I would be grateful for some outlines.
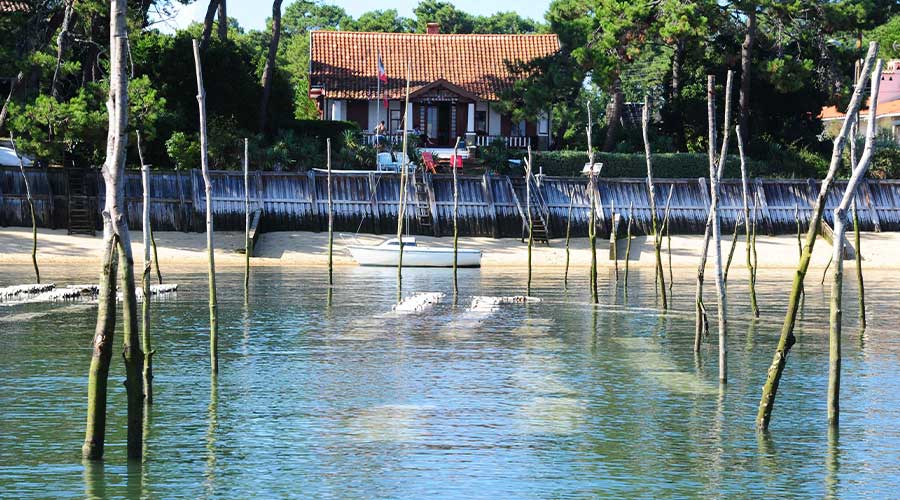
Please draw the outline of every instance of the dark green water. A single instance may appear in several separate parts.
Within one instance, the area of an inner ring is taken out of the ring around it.
[[[388,313],[396,295],[394,270],[339,269],[331,307],[327,306],[323,270],[254,269],[250,307],[244,308],[241,269],[220,272],[221,371],[215,388],[209,377],[205,274],[163,269],[166,280],[182,285],[175,299],[153,302],[156,391],[144,464],[125,460],[125,399],[121,358],[114,355],[105,462],[96,465],[81,462],[86,386],[95,308],[76,304],[0,307],[0,498],[586,498],[609,497],[658,498],[714,497],[741,498],[898,498],[900,481],[900,342],[897,279],[867,276],[871,328],[862,336],[856,327],[856,295],[851,274],[846,297],[841,434],[829,436],[825,420],[827,368],[827,290],[811,275],[805,312],[781,387],[770,435],[759,437],[754,430],[755,410],[780,327],[789,273],[762,277],[760,301],[765,318],[749,322],[745,283],[733,277],[730,295],[730,381],[722,392],[718,388],[715,338],[710,338],[698,361],[691,350],[693,277],[676,275],[675,312],[663,316],[656,308],[651,273],[632,273],[627,306],[606,274],[601,279],[602,307],[589,306],[586,279],[573,279],[567,293],[559,276],[535,275],[533,295],[546,299],[541,304],[507,306],[485,317],[465,312],[471,296],[523,294],[525,274],[461,270],[460,307],[452,307],[452,297],[425,314],[400,317]],[[449,272],[408,270],[404,282],[406,291],[451,291]],[[47,268],[41,273],[61,284],[95,280],[95,269]],[[0,269],[0,285],[30,281],[29,267]]]

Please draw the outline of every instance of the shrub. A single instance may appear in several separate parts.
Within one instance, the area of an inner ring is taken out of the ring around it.
[[[874,153],[870,170],[870,174],[872,178],[881,179],[893,179],[900,178],[900,147],[895,146],[876,148]]]

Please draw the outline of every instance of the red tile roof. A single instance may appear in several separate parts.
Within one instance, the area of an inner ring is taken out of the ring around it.
[[[879,103],[876,110],[877,117],[896,114],[900,114],[900,100]],[[819,116],[820,119],[827,120],[842,119],[845,115],[844,113],[837,110],[836,106],[828,106],[823,108]],[[869,111],[867,107],[860,109],[860,115],[867,116]]]
[[[0,13],[26,12],[29,11],[29,7],[27,3],[23,1],[0,0]]]
[[[439,79],[443,79],[484,100],[497,100],[499,92],[511,86],[516,77],[508,68],[507,62],[527,62],[559,51],[559,41],[556,35],[415,34],[314,31],[311,35],[310,87],[323,87],[326,97],[338,99],[376,99],[377,76],[377,56],[381,54],[389,80],[383,89],[388,99],[400,99],[404,97],[408,61],[411,73],[410,91],[413,92]]]

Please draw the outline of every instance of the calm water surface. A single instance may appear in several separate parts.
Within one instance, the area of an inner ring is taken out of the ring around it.
[[[96,307],[79,304],[0,306],[0,498],[450,498],[741,497],[748,498],[897,497],[900,483],[900,281],[887,273],[867,276],[870,328],[862,335],[856,327],[856,291],[851,272],[846,296],[841,434],[829,435],[825,421],[827,366],[827,289],[810,276],[805,311],[782,384],[770,434],[760,438],[753,429],[756,405],[777,338],[786,295],[788,272],[762,277],[760,300],[765,318],[750,322],[745,283],[737,275],[730,284],[730,383],[719,391],[715,339],[708,340],[699,359],[691,352],[693,277],[676,275],[675,312],[660,314],[650,272],[632,273],[627,301],[608,274],[601,277],[602,306],[591,307],[586,282],[580,275],[565,291],[559,272],[535,275],[533,294],[546,300],[539,304],[505,306],[491,315],[478,315],[465,311],[472,295],[522,294],[525,273],[461,270],[459,307],[453,306],[449,271],[406,271],[404,291],[445,291],[449,298],[425,314],[400,316],[388,313],[396,297],[395,270],[339,269],[331,306],[326,303],[326,273],[321,270],[255,268],[250,303],[244,306],[241,269],[220,271],[220,373],[214,385],[209,376],[205,274],[183,269],[162,270],[167,281],[181,284],[177,297],[153,303],[155,393],[145,462],[129,464],[125,457],[125,399],[121,358],[114,355],[105,462],[95,465],[81,462],[88,363]],[[46,268],[41,273],[59,284],[96,281],[94,269]],[[1,285],[31,281],[29,267],[0,268]]]

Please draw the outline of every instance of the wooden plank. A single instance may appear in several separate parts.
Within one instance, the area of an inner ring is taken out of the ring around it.
[[[763,225],[766,229],[767,234],[771,236],[775,234],[775,222],[772,216],[765,192],[763,180],[757,177],[754,182],[758,204],[758,209],[762,219]],[[752,211],[752,204],[750,208]]]
[[[316,172],[312,170],[307,171],[308,184],[308,188],[307,190],[309,194],[308,202],[311,203],[311,209],[314,222],[315,232],[322,232],[322,222],[320,214],[320,208],[318,204],[318,200],[316,186]]]

